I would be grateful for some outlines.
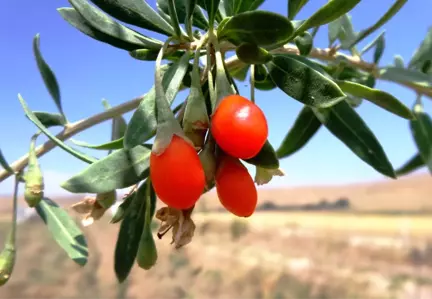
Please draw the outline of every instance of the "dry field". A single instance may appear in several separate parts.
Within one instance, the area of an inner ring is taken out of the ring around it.
[[[31,219],[19,225],[18,236],[18,259],[13,276],[7,285],[0,289],[0,298],[186,298],[190,299],[213,298],[264,298],[268,299],[297,298],[432,298],[432,216],[408,214],[389,215],[367,214],[354,212],[259,212],[249,219],[238,219],[227,213],[205,212],[216,206],[217,200],[210,193],[198,206],[194,218],[197,228],[193,242],[177,252],[169,245],[170,235],[156,242],[159,252],[158,264],[148,272],[135,267],[127,283],[118,286],[113,269],[113,253],[119,225],[109,224],[109,215],[85,230],[90,249],[90,260],[84,268],[80,268],[70,261],[51,238],[40,219]],[[320,188],[281,190],[262,190],[260,201],[271,200],[280,203],[317,202],[323,198],[334,200],[340,197],[348,197],[357,211],[372,211],[388,209],[417,211],[431,206],[432,183],[430,177],[419,176],[391,182],[336,188]],[[4,239],[7,225],[3,216],[0,220],[0,243]]]

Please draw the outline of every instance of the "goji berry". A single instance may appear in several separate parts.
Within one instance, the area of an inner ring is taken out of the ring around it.
[[[217,194],[221,203],[224,207],[227,210],[233,214],[240,217],[248,217],[252,215],[256,208],[258,197],[256,187],[253,180],[246,167],[241,163],[239,159],[226,155],[220,158],[218,167],[215,178],[216,188]]]
[[[222,100],[217,107],[211,119],[211,132],[217,143],[226,153],[234,157],[242,159],[249,159],[255,156],[261,149],[267,140],[268,134],[268,126],[266,118],[262,110],[256,105],[244,97],[237,95],[229,95]]]
[[[171,142],[162,154],[158,155],[152,152],[150,158],[150,176],[155,192],[162,202],[170,207],[178,209],[187,209],[194,205],[201,195],[205,187],[205,176],[203,168],[199,158],[193,146],[177,135],[173,135]]]

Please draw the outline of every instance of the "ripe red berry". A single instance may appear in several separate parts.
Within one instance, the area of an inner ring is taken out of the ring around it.
[[[238,95],[229,95],[223,99],[217,107],[211,119],[211,132],[217,143],[227,154],[240,159],[249,159],[257,155],[265,143],[268,136],[268,126],[266,118],[262,110],[256,105],[247,99]]]
[[[221,158],[216,173],[215,180],[216,190],[220,201],[224,208],[233,214],[240,217],[248,217],[252,215],[256,209],[258,197],[256,187],[253,180],[246,167],[236,158],[227,155],[222,157]]]
[[[177,135],[173,135],[171,142],[161,155],[157,155],[152,152],[150,158],[150,176],[155,192],[162,202],[170,207],[178,209],[187,209],[193,206],[200,197],[205,187],[205,174],[198,155],[193,146]]]

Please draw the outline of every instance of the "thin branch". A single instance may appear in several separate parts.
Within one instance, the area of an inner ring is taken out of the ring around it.
[[[55,136],[60,140],[63,141],[93,126],[137,108],[143,97],[141,96],[134,99],[97,114],[85,119],[69,124],[59,133]],[[27,153],[10,165],[14,172],[19,172],[27,166],[29,157]],[[57,146],[55,143],[50,140],[36,148],[36,153],[37,157],[42,156]],[[13,174],[3,169],[0,173],[0,183]]]
[[[374,64],[363,61],[360,57],[356,56],[350,56],[339,52],[335,52],[334,49],[330,48],[320,49],[322,48],[313,48],[308,56],[308,57],[324,61],[335,61],[337,57],[344,57],[346,62],[364,71],[371,73],[375,78],[392,82],[406,87],[416,92],[429,97],[432,98],[432,88],[418,85],[410,82],[398,82],[382,78],[380,78],[378,67]],[[289,53],[293,54],[300,55],[298,48],[296,46],[288,44],[282,47],[271,51],[271,53],[276,54],[282,54]],[[228,68],[240,67],[238,65],[244,64],[235,55],[226,60],[226,64]]]
[[[95,125],[135,109],[139,104],[143,96],[141,96],[105,111],[90,117],[67,125],[68,126],[55,137],[63,141]],[[326,61],[334,61],[338,56],[343,56],[348,63],[364,71],[371,73],[377,78],[382,80],[386,80],[379,77],[378,67],[375,64],[366,62],[355,56],[351,56],[338,52],[331,48],[322,49],[318,48],[313,48],[309,55],[310,58]],[[387,80],[406,87],[418,93],[432,98],[432,88],[417,85],[410,82],[398,82]],[[19,172],[27,166],[28,160],[28,153],[10,165],[14,172]],[[271,51],[272,53],[277,54],[290,53],[298,55],[300,54],[296,46],[288,44],[280,48]],[[56,147],[56,143],[48,141],[36,149],[36,155],[39,157]],[[231,69],[237,67],[243,63],[235,55],[226,60],[226,68]],[[196,42],[174,45],[172,46],[177,49],[196,49]],[[14,174],[2,169],[0,173],[0,182]],[[224,52],[234,50],[234,46],[227,43],[221,43]]]

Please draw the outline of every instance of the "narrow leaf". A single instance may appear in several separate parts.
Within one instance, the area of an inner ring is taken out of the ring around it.
[[[430,116],[424,112],[423,108],[420,104],[416,103],[414,106],[413,111],[416,119],[410,121],[410,128],[416,145],[423,160],[428,168],[430,173],[432,174],[432,120]]]
[[[12,174],[14,173],[14,171],[10,166],[6,160],[6,159],[3,154],[0,148],[0,165],[7,171]]]
[[[258,154],[254,157],[250,159],[244,160],[244,161],[248,163],[262,168],[269,169],[279,169],[279,161],[275,151],[273,147],[269,141],[267,140],[263,147]]]
[[[61,184],[62,188],[73,193],[105,193],[116,189],[120,189],[128,187],[139,182],[147,177],[149,172],[149,162],[151,147],[139,145],[129,150],[125,149],[118,150],[90,165],[81,172]]]
[[[117,116],[112,119],[112,120],[111,141],[115,141],[119,139],[124,137],[126,131],[127,125],[127,124],[123,116]],[[106,111],[107,110],[111,109],[111,106],[106,99],[101,100],[104,107]]]
[[[88,249],[85,237],[77,225],[68,213],[53,201],[47,198],[43,198],[39,204],[35,207],[38,214],[47,226],[53,237],[58,244],[67,254],[73,261],[82,266],[86,265],[88,258]]]
[[[419,71],[411,69],[407,69],[396,67],[388,67],[380,69],[380,73],[379,78],[387,80],[397,82],[409,82],[424,87],[432,87],[432,77]]]
[[[366,53],[375,46],[377,45],[379,38],[385,34],[385,29],[384,31],[380,33],[377,37],[368,44],[360,51],[360,55],[362,55]]]
[[[381,145],[373,133],[368,127],[367,125],[355,111],[346,101],[343,101],[330,108],[320,110],[313,108],[313,110],[317,117],[326,128],[336,137],[341,141],[355,154],[366,163],[382,174],[395,179],[395,174],[392,166]]]
[[[424,160],[420,154],[416,154],[408,161],[397,170],[396,171],[396,175],[398,176],[402,176],[410,173],[415,171],[416,170],[425,166]]]
[[[291,20],[293,20],[298,13],[308,1],[309,0],[288,0],[288,18]]]
[[[347,47],[350,48],[357,44],[369,35],[381,27],[386,23],[405,5],[408,0],[396,0],[395,2],[385,14],[373,25],[365,30],[361,31],[358,37]]]
[[[378,64],[383,54],[385,46],[385,36],[383,35],[381,35],[378,39],[375,50],[373,58],[374,63],[377,64]]]
[[[38,68],[46,87],[47,88],[57,107],[57,108],[62,115],[64,114],[62,107],[60,90],[58,84],[56,77],[52,70],[43,57],[40,50],[40,35],[37,33],[33,40],[33,53],[34,53]]]
[[[79,146],[91,149],[100,150],[115,150],[122,149],[123,147],[124,137],[121,137],[121,138],[113,140],[109,142],[103,144],[97,145],[90,144],[85,142],[71,139],[70,141]]]
[[[337,81],[337,83],[342,90],[347,93],[367,100],[388,111],[403,118],[409,119],[413,119],[414,117],[410,109],[392,95],[383,91],[376,89],[370,88],[364,85],[353,82],[347,81]]]
[[[175,4],[175,0],[168,0],[169,8],[169,15],[174,29],[175,35],[178,39],[181,39],[184,35],[182,28],[180,25],[176,10]]]
[[[285,158],[293,154],[298,151],[306,145],[318,131],[321,126],[321,123],[311,108],[305,105],[297,117],[293,125],[283,140],[276,152],[279,159]]]
[[[202,10],[202,8],[197,5],[194,10],[193,15],[193,25],[197,27],[198,28],[205,30],[209,27],[207,18],[205,16]],[[175,0],[175,5],[178,18],[178,19],[180,23],[184,23],[185,20],[187,15],[185,1],[183,0]],[[168,1],[171,1],[169,0],[157,0],[157,5],[161,11],[165,13],[165,14],[169,14],[169,10]]]
[[[297,28],[295,34],[297,35],[311,28],[330,23],[346,13],[352,10],[361,0],[330,0]]]
[[[416,50],[413,55],[408,65],[409,68],[413,68],[420,69],[423,64],[426,60],[430,60],[432,56],[432,25],[428,30],[427,34],[425,38],[420,45]]]
[[[225,8],[225,12],[227,16],[232,16],[243,12],[256,10],[257,9],[264,3],[264,0],[224,0],[223,3]]]
[[[200,2],[201,2],[204,4],[204,8],[207,10],[209,18],[209,26],[212,27],[216,18],[218,11],[220,0],[201,0]]]
[[[44,112],[40,111],[33,111],[34,114],[39,121],[47,128],[55,126],[63,126],[67,123],[63,115],[55,113]]]
[[[174,33],[173,27],[160,16],[146,1],[142,0],[138,1],[134,0],[90,0],[102,10],[111,16],[126,23],[170,36]]]
[[[124,145],[125,148],[131,148],[146,141],[154,135],[156,131],[156,124],[157,126],[156,116],[155,103],[156,97],[154,85],[151,90],[144,96],[139,106],[135,111],[129,123],[125,134]],[[189,54],[185,53],[181,59],[170,67],[169,68],[164,75],[162,83],[164,88],[167,101],[171,104],[174,100],[178,92],[189,66]]]
[[[137,199],[136,194],[138,193],[135,191],[129,194],[118,207],[115,213],[110,222],[111,223],[117,223],[123,220],[128,211],[129,207],[133,206],[132,204],[135,200],[139,200],[141,199]]]
[[[92,163],[96,161],[98,161],[97,160],[77,151],[68,146],[62,141],[55,136],[43,125],[32,111],[28,108],[27,104],[24,100],[20,94],[18,94],[18,98],[21,104],[26,115],[29,119],[31,121],[52,141],[58,146],[70,154],[79,159],[87,163]]]
[[[98,9],[88,4],[83,0],[69,0],[77,13],[73,13],[70,9],[59,10],[63,17],[72,25],[87,35],[101,41],[108,43],[112,45],[129,51],[137,49],[160,49],[162,42],[145,36],[115,21],[102,12]]]
[[[147,48],[139,42],[138,45],[135,41],[134,43],[127,42],[115,37],[113,37],[98,30],[94,28],[73,8],[59,8],[58,11],[65,20],[70,24],[81,32],[90,37],[101,42],[105,43],[117,48],[129,51],[131,51],[136,49]],[[156,49],[158,47],[153,47]]]
[[[127,210],[123,220],[121,223],[116,244],[114,258],[114,266],[116,277],[121,284],[128,276],[135,262],[135,259],[138,251],[139,243],[142,234],[145,218],[144,207],[146,202],[141,198],[136,198],[131,202],[131,206]],[[140,187],[140,189],[147,184],[143,183]]]
[[[328,34],[329,46],[330,48],[333,44],[338,38],[342,29],[342,22],[341,18],[337,18],[337,19],[333,21],[328,24]]]
[[[221,40],[226,39],[235,45],[238,45],[244,42],[252,43],[262,47],[276,47],[284,44],[289,41],[294,30],[294,28],[290,21],[285,17],[279,14],[271,12],[258,10],[256,11],[243,12],[232,17],[222,27],[218,26],[218,38]]]
[[[185,7],[186,16],[184,18],[184,23],[189,36],[193,36],[193,27],[192,29],[193,23],[194,12],[196,5],[197,7],[197,0],[186,0]],[[178,16],[178,11],[177,14]]]
[[[268,70],[271,77],[277,86],[288,95],[298,101],[310,106],[321,108],[330,107],[343,100],[346,96],[338,86],[338,85],[321,73],[295,58],[296,55],[284,55],[275,55],[272,61],[266,64]]]

